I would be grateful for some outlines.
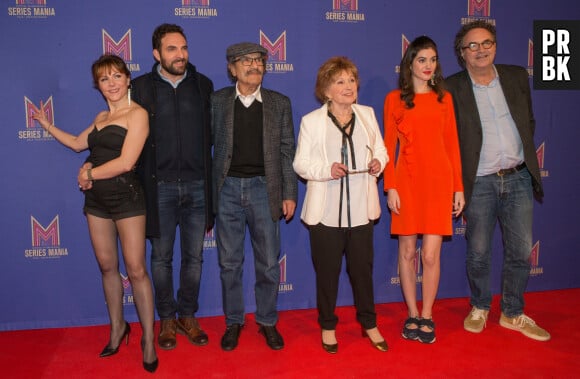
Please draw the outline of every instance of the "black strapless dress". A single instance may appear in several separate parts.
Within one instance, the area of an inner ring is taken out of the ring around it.
[[[137,175],[134,170],[109,179],[95,180],[91,189],[85,192],[85,200],[84,211],[94,216],[116,220],[145,214],[145,204],[143,190]],[[108,125],[99,130],[95,127],[88,136],[88,143],[90,151],[89,161],[96,167],[120,156],[127,130],[119,125]]]

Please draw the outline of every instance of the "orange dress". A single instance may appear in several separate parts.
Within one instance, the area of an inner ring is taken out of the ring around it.
[[[400,90],[395,90],[386,95],[384,107],[385,143],[387,151],[394,153],[399,142],[397,160],[390,160],[384,169],[384,190],[397,189],[400,199],[399,215],[391,213],[391,233],[399,235],[425,234],[452,235],[453,192],[463,192],[460,156],[455,117],[451,95],[447,92],[440,103],[437,99],[437,94],[433,92],[416,94],[413,101],[415,105],[412,109],[408,109],[400,98]]]

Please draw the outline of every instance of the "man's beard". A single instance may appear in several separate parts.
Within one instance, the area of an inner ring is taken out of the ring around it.
[[[184,74],[186,70],[187,62],[186,60],[177,60],[172,62],[168,66],[167,62],[166,62],[162,60],[161,63],[162,68],[167,72],[172,75],[182,75]],[[178,69],[174,67],[174,63],[184,62],[185,63],[183,67],[183,69]]]

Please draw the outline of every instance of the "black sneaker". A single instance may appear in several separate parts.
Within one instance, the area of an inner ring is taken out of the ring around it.
[[[264,336],[267,344],[271,349],[276,350],[281,350],[284,346],[284,342],[282,337],[274,325],[270,326],[264,325],[259,324],[259,333]]]
[[[434,343],[436,339],[434,329],[435,331],[435,325],[432,319],[424,319],[424,318],[420,320],[419,325],[418,334],[418,338],[421,343],[429,344]],[[426,327],[432,330],[429,331],[425,331],[420,328],[422,327]]]
[[[408,340],[418,340],[418,335],[419,329],[420,319],[416,317],[409,317],[405,322],[402,333],[402,337]],[[414,328],[410,328],[411,326],[415,326]]]

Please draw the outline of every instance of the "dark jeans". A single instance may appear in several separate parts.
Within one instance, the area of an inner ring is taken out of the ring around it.
[[[490,277],[493,234],[498,220],[500,224],[504,249],[503,257],[501,310],[509,317],[517,316],[523,313],[524,301],[523,295],[526,287],[530,271],[529,257],[532,248],[533,193],[530,173],[526,168],[516,173],[500,176],[494,174],[476,177],[473,193],[465,213],[466,220],[467,260],[467,271],[471,292],[471,305],[481,309],[489,310],[492,299],[490,287]]]
[[[204,184],[203,180],[187,182],[158,182],[158,195],[160,226],[160,238],[151,238],[152,250],[151,266],[153,282],[155,290],[155,301],[158,314],[161,320],[173,318],[177,315],[184,317],[193,317],[198,309],[198,300],[203,258],[202,252],[205,233],[205,207]],[[174,246],[177,225],[180,233],[181,261],[179,287],[176,301],[174,296],[173,277],[173,266]]]
[[[253,250],[256,280],[254,288],[256,303],[255,321],[263,325],[275,325],[278,319],[277,308],[278,289],[280,278],[280,269],[278,260],[280,255],[280,230],[278,221],[272,220],[268,199],[265,177],[242,178],[232,177],[227,177],[218,196],[218,212],[216,220],[216,238],[219,256],[220,272],[222,287],[222,296],[226,325],[236,324],[244,324],[245,311],[242,280],[244,256],[244,243],[247,224],[249,231]]]

